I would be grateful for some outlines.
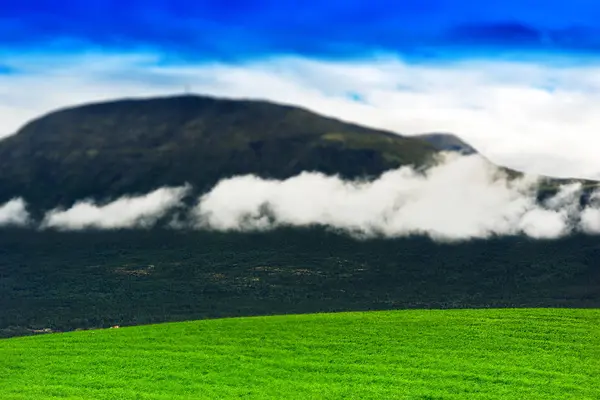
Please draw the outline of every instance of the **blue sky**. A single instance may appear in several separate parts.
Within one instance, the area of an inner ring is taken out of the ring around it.
[[[26,121],[65,106],[124,97],[141,97],[182,93],[187,86],[197,94],[264,99],[302,106],[323,114],[404,134],[438,131],[457,133],[498,163],[551,175],[600,177],[600,162],[596,150],[600,145],[600,6],[593,0],[548,1],[536,0],[476,1],[472,0],[344,1],[257,0],[253,1],[61,0],[22,0],[3,3],[0,8],[0,137],[15,133]]]
[[[374,52],[398,52],[418,58],[442,54],[446,57],[468,56],[476,52],[490,57],[509,52],[577,52],[594,53],[600,50],[597,22],[600,18],[600,8],[594,0],[505,0],[496,2],[472,0],[430,0],[384,1],[333,0],[325,2],[293,0],[210,1],[70,0],[23,0],[3,3],[0,12],[0,46],[5,50],[36,50],[43,46],[56,52],[89,50],[90,48],[127,50],[152,49],[169,56],[189,60],[240,60],[284,53],[313,57],[346,58],[368,55]]]

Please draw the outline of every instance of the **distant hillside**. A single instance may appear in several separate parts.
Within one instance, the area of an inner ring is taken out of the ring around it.
[[[431,133],[427,134],[423,134],[415,136],[417,138],[425,141],[433,146],[440,151],[455,151],[466,155],[477,154],[477,150],[461,139],[456,135],[444,133]]]
[[[100,200],[113,199],[122,195],[146,193],[162,186],[177,186],[189,182],[197,192],[206,191],[221,179],[242,174],[254,174],[267,178],[285,179],[305,171],[316,171],[345,178],[372,177],[403,165],[427,166],[439,151],[455,151],[472,155],[476,150],[454,135],[435,133],[409,137],[386,131],[373,129],[322,116],[305,109],[262,101],[224,99],[202,96],[177,96],[159,98],[119,100],[85,105],[59,110],[29,122],[14,135],[0,141],[0,204],[16,196],[24,197],[34,213],[58,206],[68,207],[78,200],[89,198]],[[544,197],[554,193],[558,185],[572,180],[546,179]],[[598,183],[589,181],[585,185],[594,189]],[[520,176],[519,172],[503,169],[513,176]]]
[[[432,146],[438,151],[448,151],[457,152],[464,155],[471,155],[478,154],[483,157],[486,156],[481,154],[473,147],[454,134],[444,133],[428,133],[413,136],[411,137],[424,141]],[[541,199],[547,198],[555,194],[561,185],[577,183],[581,183],[584,190],[581,200],[582,204],[586,204],[592,191],[596,189],[600,186],[599,182],[587,179],[567,178],[559,178],[544,176],[540,186],[539,197]],[[502,166],[497,167],[507,173],[509,177],[516,178],[522,177],[528,171],[519,171]]]
[[[433,146],[421,140],[360,126],[321,116],[304,109],[259,101],[230,100],[196,96],[180,96],[135,100],[120,100],[65,109],[51,113],[27,124],[16,134],[0,142],[0,202],[17,195],[22,196],[37,208],[49,208],[60,204],[68,207],[75,200],[90,197],[99,199],[149,191],[164,185],[179,185],[187,182],[200,190],[205,190],[222,178],[238,174],[254,173],[264,177],[286,178],[307,170],[340,175],[349,178],[376,174],[403,165],[423,165],[438,151]]]

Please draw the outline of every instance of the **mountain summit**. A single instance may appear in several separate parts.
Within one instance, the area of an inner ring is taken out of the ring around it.
[[[384,171],[404,165],[424,165],[438,151],[436,147],[422,140],[385,131],[372,129],[322,116],[304,109],[262,101],[222,99],[202,96],[178,96],[160,98],[119,100],[85,105],[56,111],[30,122],[14,135],[0,141],[0,202],[21,195],[36,209],[71,205],[74,201],[86,198],[107,199],[127,194],[144,193],[162,186],[189,183],[198,190],[204,191],[221,179],[240,174],[255,174],[262,177],[283,179],[305,171],[317,171],[349,178],[377,175]]]

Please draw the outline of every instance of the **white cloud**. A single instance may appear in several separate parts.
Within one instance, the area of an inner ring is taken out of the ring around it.
[[[597,191],[590,196],[590,207],[584,209],[581,213],[581,227],[583,231],[589,234],[600,234],[600,191]]]
[[[54,228],[62,230],[78,230],[90,228],[100,229],[145,228],[152,226],[169,211],[182,206],[182,199],[189,191],[189,186],[171,188],[162,188],[142,196],[132,197],[123,197],[104,205],[98,205],[90,201],[83,201],[77,203],[67,210],[55,209],[46,214],[40,228]]]
[[[584,63],[538,62],[467,61],[441,64],[410,64],[393,57],[341,62],[311,60],[284,56],[237,65],[211,64],[176,66],[156,66],[154,55],[93,54],[79,57],[17,56],[2,61],[22,73],[0,76],[0,133],[10,134],[27,120],[58,107],[113,98],[181,93],[187,84],[197,93],[236,97],[258,98],[300,105],[321,113],[355,122],[408,134],[436,131],[457,133],[496,162],[535,173],[562,176],[600,177],[600,160],[595,153],[600,143],[600,67]],[[358,94],[361,101],[352,100],[351,94]]]
[[[581,222],[584,232],[591,234],[600,234],[600,209],[595,209],[591,208],[589,209],[585,209],[582,213],[581,218]]]
[[[464,240],[474,238],[487,238],[494,235],[509,235],[524,234],[534,238],[548,239],[561,237],[570,233],[578,227],[580,215],[579,199],[581,192],[581,185],[566,185],[553,197],[541,204],[537,200],[537,177],[526,176],[517,180],[509,180],[502,172],[479,156],[462,157],[455,155],[446,155],[440,164],[421,174],[408,167],[389,172],[372,182],[352,182],[316,173],[307,173],[282,181],[261,179],[251,175],[236,177],[222,181],[200,199],[194,211],[198,227],[220,230],[263,230],[283,226],[299,226],[324,225],[361,235],[383,235],[391,237],[425,234],[437,240]],[[583,229],[591,233],[590,226],[600,226],[600,219],[594,224],[587,221],[594,211],[586,211]]]
[[[0,227],[11,226],[24,226],[30,223],[30,216],[26,208],[26,204],[24,200],[20,198],[16,198],[0,206]]]
[[[138,196],[126,196],[102,205],[89,201],[80,201],[67,210],[57,209],[48,211],[40,223],[31,223],[23,199],[15,199],[0,207],[0,225],[27,225],[60,230],[149,228],[166,216],[165,227],[184,229],[203,229],[248,231],[273,229],[282,226],[302,227],[320,225],[347,232],[360,237],[401,237],[413,235],[426,235],[441,242],[521,234],[537,239],[555,239],[577,232],[600,235],[600,189],[593,193],[587,206],[582,207],[580,201],[583,189],[580,183],[563,185],[557,193],[543,201],[539,200],[539,177],[528,174],[518,179],[511,179],[501,170],[481,157],[447,153],[440,156],[438,164],[425,171],[416,171],[408,166],[388,172],[374,180],[343,181],[340,177],[307,172],[285,180],[268,180],[249,175],[230,178],[221,181],[201,197],[193,208],[187,209],[182,199],[190,193],[190,186],[163,188]]]
[[[535,208],[522,215],[518,227],[526,235],[538,239],[549,239],[558,238],[564,236],[570,232],[568,228],[568,221],[564,212]]]

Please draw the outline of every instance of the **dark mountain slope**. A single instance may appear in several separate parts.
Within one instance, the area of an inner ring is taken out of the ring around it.
[[[413,136],[427,142],[440,151],[454,151],[465,155],[478,154],[477,150],[461,139],[456,135],[444,133],[430,133]]]
[[[264,177],[285,178],[306,170],[342,175],[349,178],[380,173],[391,168],[409,164],[422,165],[437,151],[432,146],[420,140],[346,123],[321,116],[303,109],[259,101],[230,100],[196,96],[181,96],[136,100],[122,100],[81,106],[57,111],[29,123],[16,134],[0,142],[0,202],[16,195],[25,197],[36,209],[70,205],[75,200],[90,197],[101,199],[127,194],[147,192],[163,185],[178,185],[188,182],[199,190],[205,190],[222,178],[237,174],[253,173]]]

